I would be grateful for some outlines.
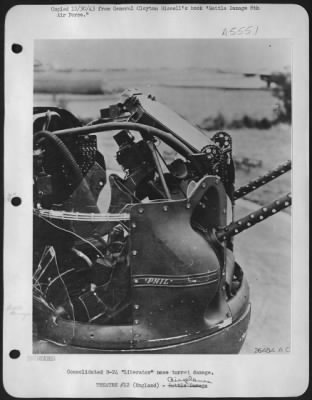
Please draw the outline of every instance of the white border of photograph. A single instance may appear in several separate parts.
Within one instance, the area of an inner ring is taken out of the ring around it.
[[[135,4],[132,11],[94,11],[83,17],[72,18],[58,17],[49,5],[29,5],[13,7],[7,14],[5,28],[5,115],[4,162],[5,166],[4,189],[4,307],[3,330],[4,386],[10,395],[20,397],[191,397],[298,396],[306,390],[308,383],[308,308],[309,304],[308,287],[309,274],[308,265],[308,204],[309,117],[308,96],[308,13],[298,5],[258,5],[259,9],[252,9],[246,4],[247,10],[231,10],[230,5],[226,3],[227,10],[212,10],[201,4],[202,10],[163,11],[158,3],[158,11],[148,10]],[[32,126],[34,41],[38,39],[91,38],[97,39],[114,38],[219,38],[227,41],[237,36],[222,36],[224,28],[258,26],[257,32],[253,38],[286,38],[292,41],[293,116],[292,127],[293,137],[292,150],[293,162],[292,183],[293,195],[292,218],[292,335],[291,353],[279,355],[157,355],[89,354],[79,355],[58,354],[49,361],[49,357],[42,357],[32,354],[32,147]],[[69,369],[151,370],[162,369],[165,365],[167,369],[196,370],[207,370],[213,372],[209,389],[182,388],[173,390],[162,386],[162,380],[146,376],[145,382],[152,384],[159,381],[159,387],[134,388],[135,375],[127,378],[131,383],[129,388],[96,387],[97,376],[93,375],[68,375]],[[10,50],[13,43],[22,44],[22,53],[15,54]],[[17,359],[10,359],[9,354],[11,349],[19,349],[22,355]],[[15,196],[21,197],[23,203],[17,207],[12,206],[11,199]]]

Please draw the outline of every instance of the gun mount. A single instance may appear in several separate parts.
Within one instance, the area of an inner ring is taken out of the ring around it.
[[[292,202],[291,194],[290,193],[264,206],[242,218],[217,231],[216,235],[219,240],[225,240],[238,234],[245,230],[250,228],[277,213],[290,206]]]
[[[232,156],[232,139],[228,132],[216,132],[211,139],[150,96],[145,96],[137,92],[127,92],[119,103],[102,110],[100,118],[85,125],[69,112],[55,107],[34,108],[34,264],[33,287],[34,320],[38,339],[68,347],[66,352],[181,353],[238,353],[242,345],[247,331],[250,315],[249,287],[245,274],[235,258],[232,237],[291,205],[289,194],[234,222],[232,212],[236,200],[289,170],[291,166],[289,162],[235,191],[235,167]]]

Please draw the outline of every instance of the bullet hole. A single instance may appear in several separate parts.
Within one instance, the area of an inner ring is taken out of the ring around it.
[[[23,49],[22,45],[14,43],[11,48],[13,53],[17,54],[21,53]]]
[[[19,358],[21,353],[20,352],[19,350],[14,349],[12,350],[11,350],[9,354],[10,358],[15,359]]]
[[[14,206],[18,206],[20,205],[22,201],[20,197],[16,196],[11,199],[11,204]]]

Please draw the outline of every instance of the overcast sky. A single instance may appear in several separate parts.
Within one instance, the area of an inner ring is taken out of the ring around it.
[[[167,67],[171,68],[204,67],[219,68],[244,72],[266,70],[280,70],[286,67],[290,67],[291,61],[291,49],[289,40],[279,39],[268,40],[264,39],[155,39],[151,40],[139,39],[79,40],[74,39],[70,40],[38,40],[35,44],[35,59],[58,67],[99,68],[152,68]]]

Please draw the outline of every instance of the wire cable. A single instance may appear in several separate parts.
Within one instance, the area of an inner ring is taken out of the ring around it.
[[[53,223],[44,217],[40,215],[37,216],[42,219],[48,223],[49,224],[58,229],[73,235],[74,236],[88,244],[92,247],[104,258],[105,256],[98,248],[89,241],[81,236],[74,232],[61,227]]]

